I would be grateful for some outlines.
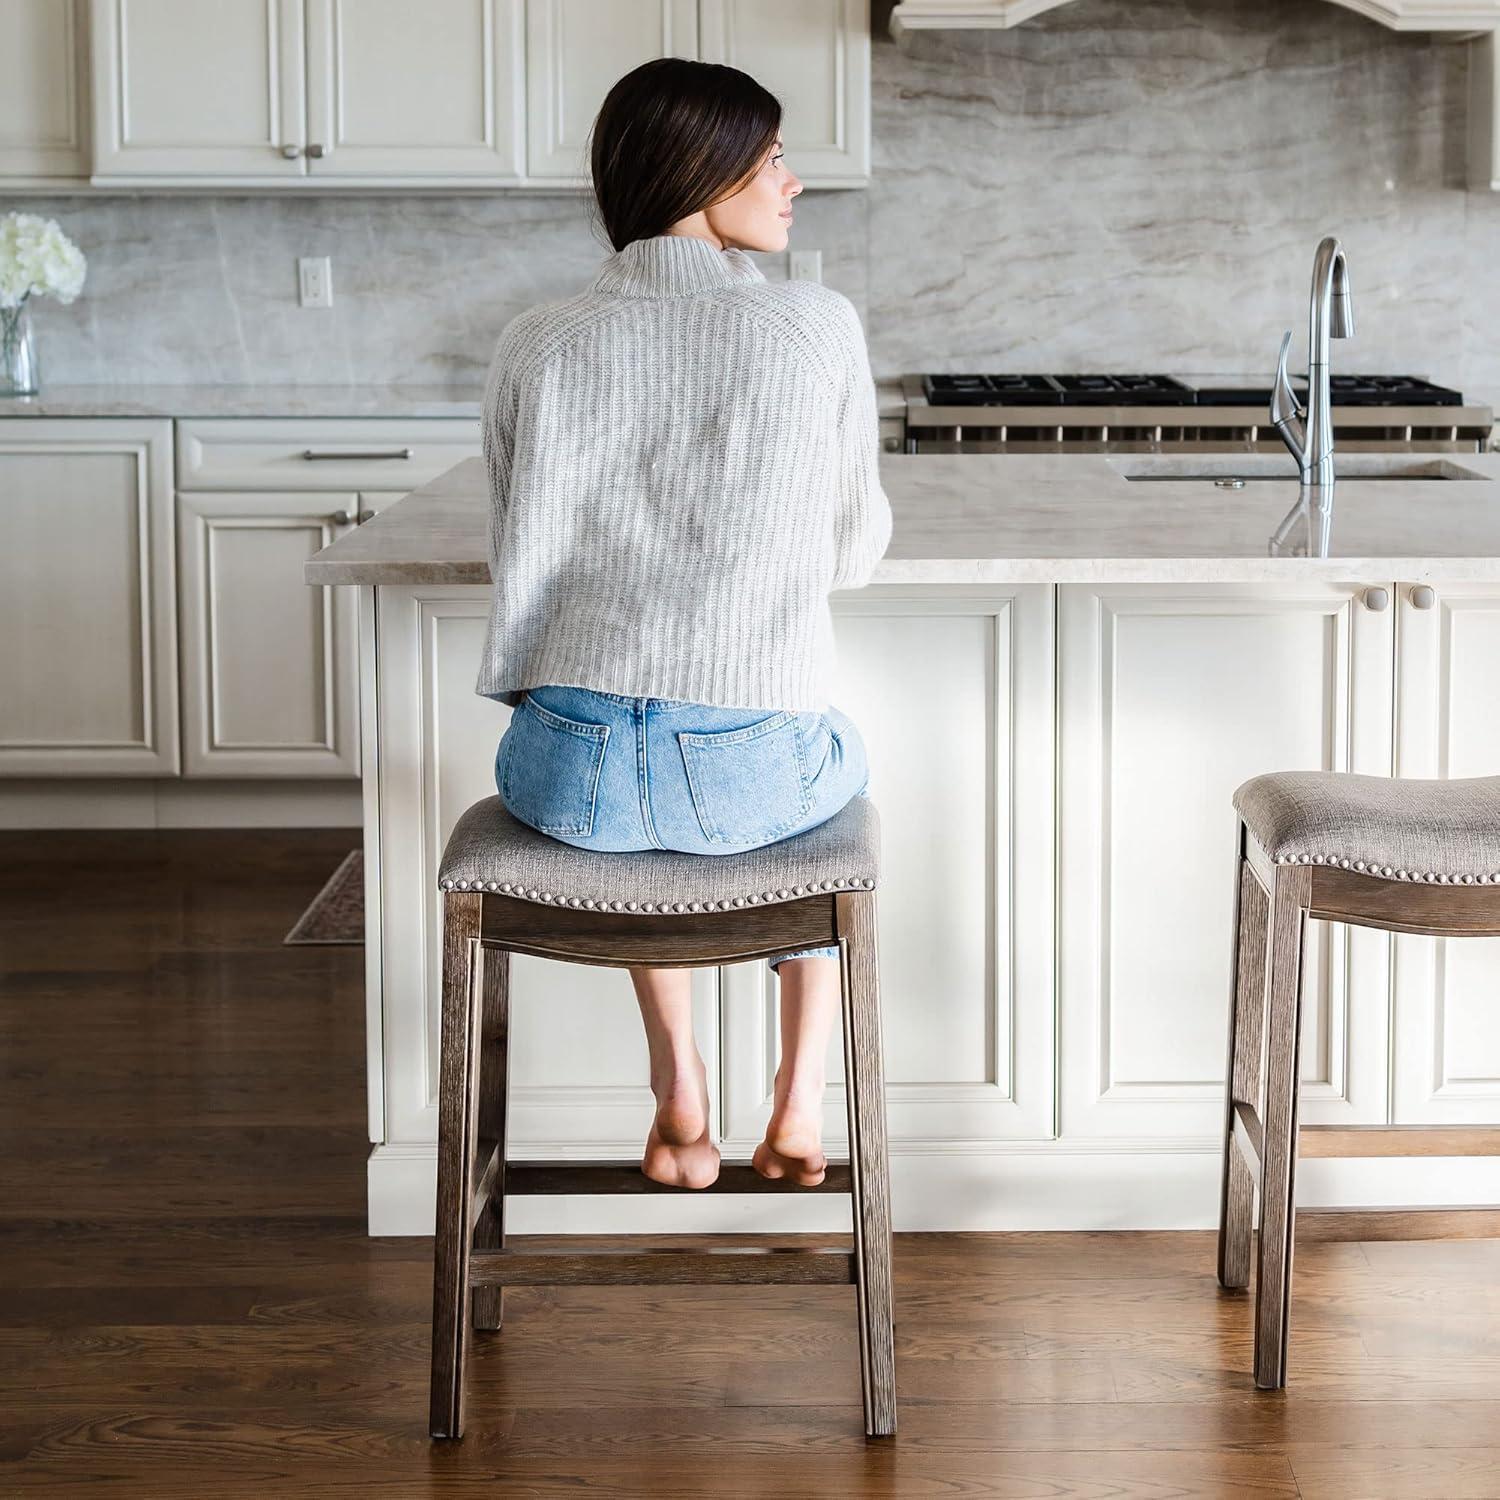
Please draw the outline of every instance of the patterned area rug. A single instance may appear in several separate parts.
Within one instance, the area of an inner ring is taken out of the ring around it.
[[[347,855],[283,940],[283,944],[339,944],[364,945],[363,860],[362,849],[356,848]]]

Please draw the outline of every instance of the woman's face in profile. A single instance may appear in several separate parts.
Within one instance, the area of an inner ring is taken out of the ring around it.
[[[748,180],[736,193],[705,210],[708,226],[725,245],[758,251],[779,251],[787,246],[792,219],[792,199],[802,191],[802,183],[785,164],[783,142],[779,136]]]

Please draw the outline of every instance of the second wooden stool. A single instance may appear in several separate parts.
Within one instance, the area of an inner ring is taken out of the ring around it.
[[[1404,932],[1450,937],[1500,935],[1500,777],[1420,780],[1335,772],[1280,772],[1254,777],[1236,789],[1235,917],[1217,1278],[1228,1289],[1249,1284],[1255,1175],[1261,1180],[1261,1214],[1255,1304],[1255,1383],[1264,1389],[1285,1387],[1295,1218],[1294,1185],[1298,1123],[1301,944],[1308,917]]]

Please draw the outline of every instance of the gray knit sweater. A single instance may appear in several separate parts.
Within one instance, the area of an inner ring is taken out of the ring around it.
[[[481,430],[491,496],[489,548],[493,595],[476,691],[514,706],[527,686],[553,684],[730,706],[824,710],[836,657],[827,593],[866,584],[891,537],[891,511],[879,479],[876,392],[858,314],[844,295],[813,281],[770,282],[746,253],[687,236],[661,235],[635,241],[606,258],[586,291],[524,310],[501,333],[486,380]]]

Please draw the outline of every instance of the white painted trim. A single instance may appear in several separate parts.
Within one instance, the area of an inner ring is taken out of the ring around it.
[[[890,1147],[893,1225],[896,1232],[939,1231],[1207,1229],[1216,1228],[1221,1162],[1217,1144],[1185,1149],[1090,1150],[1060,1142],[1016,1143],[927,1142],[921,1151]],[[843,1195],[675,1194],[656,1197],[582,1195],[512,1198],[506,1203],[507,1233],[850,1233],[850,1202]],[[1500,1157],[1316,1158],[1298,1162],[1298,1208],[1362,1206],[1490,1206],[1500,1201]],[[370,1235],[382,1236],[433,1234],[437,1147],[421,1144],[380,1146],[370,1153],[367,1172]],[[535,1155],[586,1160],[610,1153],[573,1144]]]

